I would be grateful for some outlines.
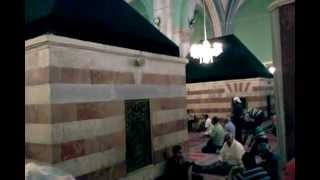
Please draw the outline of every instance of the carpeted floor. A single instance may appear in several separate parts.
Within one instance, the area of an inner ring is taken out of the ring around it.
[[[190,161],[194,161],[196,163],[200,165],[207,165],[212,163],[218,160],[218,155],[216,154],[211,154],[203,153],[201,152],[201,148],[205,145],[208,139],[208,138],[203,137],[203,134],[199,133],[194,133],[190,132],[188,142],[187,140],[186,145],[189,149],[189,152],[185,153],[185,157]],[[204,180],[225,180],[225,177],[206,174],[201,174],[204,178]]]

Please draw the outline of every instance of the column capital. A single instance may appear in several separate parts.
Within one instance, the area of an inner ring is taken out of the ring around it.
[[[271,11],[276,10],[274,9],[280,8],[280,7],[288,4],[293,3],[296,1],[294,0],[277,0],[273,1],[268,7],[268,10]]]

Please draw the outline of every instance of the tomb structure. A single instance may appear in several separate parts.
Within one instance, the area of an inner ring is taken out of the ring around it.
[[[116,179],[153,179],[163,174],[164,156],[174,145],[181,144],[187,140],[185,85],[185,69],[186,59],[179,58],[179,51],[177,46],[169,40],[124,2],[116,0],[104,1],[92,0],[94,1],[76,0],[37,1],[29,0],[26,4],[25,80],[25,158],[29,161],[35,161],[45,163],[61,169],[81,180]],[[126,26],[126,21],[135,22],[135,26]],[[140,40],[136,46],[132,41],[136,39]],[[146,32],[139,33],[136,29]],[[120,14],[126,12],[126,17]]]

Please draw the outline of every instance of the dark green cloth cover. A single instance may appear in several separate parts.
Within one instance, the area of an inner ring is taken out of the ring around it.
[[[189,83],[205,82],[214,81],[226,80],[241,79],[262,77],[265,78],[272,78],[272,75],[263,64],[259,61],[255,55],[253,55],[239,39],[233,35],[225,36],[209,40],[211,42],[221,42],[223,45],[223,53],[219,55],[216,59],[215,63],[209,64],[199,64],[197,60],[192,58],[188,55],[189,62],[186,67],[186,82]]]
[[[77,39],[100,43],[132,49],[175,56],[179,56],[179,50],[178,46],[164,35],[155,27],[123,0],[25,0],[25,40],[41,35],[49,33]]]

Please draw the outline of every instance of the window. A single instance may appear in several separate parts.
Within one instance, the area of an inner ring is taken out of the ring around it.
[[[126,130],[126,154],[127,172],[131,172],[152,163],[152,157],[151,138],[150,117],[149,100],[141,99],[143,100],[129,100],[125,101],[125,108]]]

